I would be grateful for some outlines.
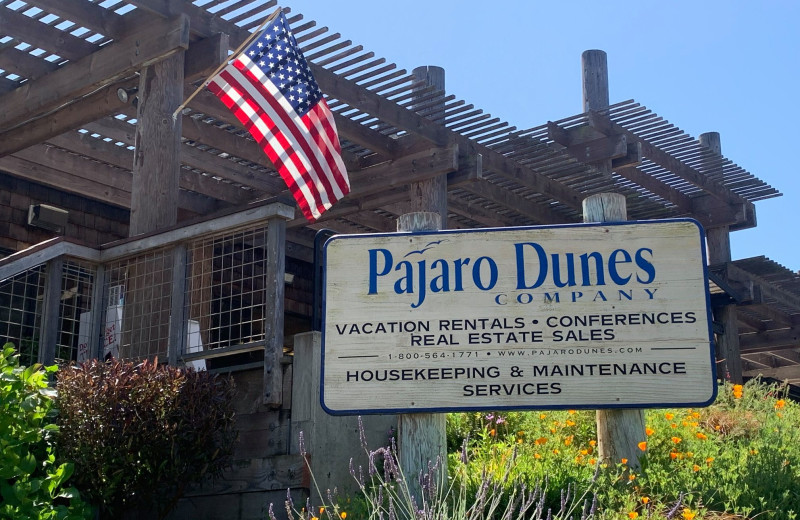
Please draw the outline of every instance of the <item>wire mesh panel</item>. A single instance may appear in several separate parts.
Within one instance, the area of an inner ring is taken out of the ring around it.
[[[106,267],[106,275],[104,292],[107,296],[105,324],[103,331],[104,357],[116,357],[135,360],[153,359],[157,356],[163,362],[167,361],[172,284],[173,254],[170,248],[149,251],[145,253],[110,263]]]
[[[36,363],[38,358],[40,328],[42,312],[42,306],[46,280],[46,272],[45,265],[41,264],[0,282],[0,341],[4,344],[11,341],[20,353],[20,364],[26,366]]]
[[[54,358],[59,362],[80,361],[87,360],[95,355],[95,341],[90,337],[92,294],[95,278],[96,268],[91,265],[70,261],[64,263],[59,311],[59,331]]]
[[[261,225],[203,237],[192,242],[188,249],[186,314],[188,319],[187,353],[238,347],[245,351],[250,345],[255,351],[265,343],[264,315],[267,254],[265,248],[268,226]]]

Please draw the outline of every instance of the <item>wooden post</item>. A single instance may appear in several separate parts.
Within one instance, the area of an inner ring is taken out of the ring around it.
[[[638,456],[643,453],[638,447],[638,443],[646,439],[644,417],[644,411],[640,409],[609,409],[596,411],[596,418],[599,454],[601,459],[616,463],[624,458],[628,460],[628,465],[635,470],[639,468]],[[627,220],[625,197],[621,194],[607,193],[602,193],[583,199],[583,214],[584,222],[614,222]]]
[[[62,256],[49,261],[46,266],[46,280],[43,303],[38,354],[38,363],[45,365],[52,365],[55,359],[57,342],[59,337],[60,319],[60,310],[64,261]]]
[[[187,282],[186,278],[188,254],[186,244],[180,243],[173,248],[172,285],[171,305],[170,314],[168,348],[168,361],[170,365],[177,366],[179,357],[185,352],[187,336],[187,325],[185,303]]]
[[[178,205],[182,119],[173,120],[172,113],[182,102],[184,85],[184,52],[181,51],[141,70],[138,92],[137,119],[132,183],[129,237],[176,225]],[[157,260],[153,266],[150,262],[133,264],[131,268],[123,316],[125,323],[123,329],[127,331],[120,357],[146,357],[169,348],[169,342],[165,343],[171,309],[164,296],[165,277],[170,275]],[[168,355],[171,360],[176,356]]]
[[[628,460],[628,465],[636,470],[639,466],[638,457],[642,452],[638,448],[638,443],[646,439],[644,419],[644,411],[640,409],[609,409],[596,411],[596,420],[598,440],[598,450],[601,459],[616,463],[624,458]],[[583,111],[608,109],[609,97],[607,57],[605,52],[600,50],[586,50],[582,55]],[[583,201],[583,222],[610,222],[627,220],[625,197],[619,194],[604,193],[591,196]],[[597,166],[611,174],[611,160]]]
[[[586,50],[582,54],[583,107],[584,111],[604,109],[609,107],[609,96],[607,54],[601,50]]]
[[[441,175],[432,179],[420,182],[412,183],[410,187],[410,197],[409,212],[435,212],[441,216],[441,228],[447,228],[447,179],[445,175]],[[444,92],[445,86],[445,73],[443,68],[434,66],[416,67],[413,71],[414,80],[425,81],[427,85],[432,86]],[[443,115],[444,105],[442,104],[439,111],[432,112],[429,117],[434,118]]]
[[[442,485],[447,482],[446,425],[446,414],[415,413],[413,414],[400,414],[398,418],[398,444],[400,465],[405,475],[409,491],[415,499],[418,506],[422,505],[422,489],[418,477],[428,471],[429,464],[439,463],[437,485]],[[446,227],[447,211],[447,185],[446,176],[442,175],[433,179],[412,184],[410,194],[410,205],[412,212],[400,216],[398,220],[398,231],[433,231]],[[445,79],[443,68],[429,66],[415,68],[413,72],[415,78],[425,80],[428,84],[444,90]]]
[[[103,334],[105,326],[106,315],[108,303],[108,295],[106,291],[106,270],[104,264],[98,264],[96,269],[93,281],[93,287],[91,303],[91,316],[89,353],[91,359],[103,359],[104,353],[104,347]]]
[[[266,344],[264,354],[264,404],[273,407],[280,407],[283,402],[283,381],[280,360],[283,355],[284,325],[285,265],[286,222],[282,216],[272,217],[268,222],[266,253],[265,298],[265,308],[267,312],[264,319],[264,327]]]
[[[723,332],[715,335],[715,352],[717,363],[718,378],[742,384],[742,365],[739,341],[736,304],[722,306],[713,309],[713,319],[723,326]],[[729,225],[706,229],[707,241],[708,260],[710,265],[726,263],[732,260],[730,241],[730,230]],[[721,141],[719,133],[713,132],[700,134],[699,143],[713,152],[709,160],[713,162],[721,156]]]
[[[182,118],[173,119],[172,114],[183,98],[184,52],[180,52],[141,70],[138,98],[133,175],[129,237],[173,225],[177,222],[180,164],[180,153],[182,125]]]
[[[437,485],[447,482],[446,425],[446,413],[412,413],[398,415],[398,445],[400,466],[404,473],[410,494],[415,498],[417,506],[422,506],[421,494],[422,490],[419,480],[419,475],[427,472],[429,463],[439,462]],[[441,219],[439,213],[429,212],[418,212],[401,215],[398,220],[398,231],[432,231],[440,229]]]
[[[583,111],[587,112],[591,110],[600,110],[607,109],[609,105],[609,96],[607,54],[601,50],[586,50],[582,54]],[[608,159],[597,163],[591,163],[596,167],[609,175],[611,174],[612,164],[612,160]]]

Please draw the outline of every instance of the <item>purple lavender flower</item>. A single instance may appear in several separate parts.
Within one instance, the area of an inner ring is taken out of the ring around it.
[[[666,518],[670,520],[675,517],[682,504],[683,496],[684,498],[684,494],[685,493],[681,492],[676,503],[672,509],[667,513]]]
[[[367,444],[365,431],[363,423],[361,416],[359,416],[358,419],[358,426],[359,434],[361,445],[363,449],[367,450]]]

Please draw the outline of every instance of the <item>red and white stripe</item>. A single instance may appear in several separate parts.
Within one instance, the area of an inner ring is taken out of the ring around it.
[[[303,116],[299,116],[277,88],[255,63],[243,54],[232,62],[210,82],[208,88],[221,99],[259,144],[278,170],[307,219],[314,221],[336,201],[345,196],[350,190],[346,169],[341,158],[341,150],[333,117],[323,98]]]

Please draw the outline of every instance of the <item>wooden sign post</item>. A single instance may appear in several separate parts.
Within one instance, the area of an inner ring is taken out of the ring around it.
[[[598,449],[601,459],[618,463],[624,457],[634,469],[639,467],[638,457],[641,453],[637,446],[639,442],[646,440],[643,410],[596,410],[596,421],[598,436]],[[609,104],[609,95],[607,57],[606,52],[599,50],[587,50],[582,55],[583,107],[584,111],[608,109]],[[624,196],[616,194],[599,194],[583,200],[583,222],[627,221],[626,206]],[[611,174],[611,161],[607,161],[598,167]]]
[[[631,467],[639,468],[638,457],[642,452],[638,448],[638,443],[646,439],[644,413],[643,409],[598,409],[596,413],[596,419],[599,455],[602,459],[617,462],[624,458],[628,460]],[[587,197],[583,202],[583,216],[584,222],[615,222],[627,220],[626,203],[624,196],[620,194],[603,193]]]
[[[415,497],[418,505],[422,504],[421,490],[418,476],[428,470],[429,464],[441,461],[438,470],[440,483],[447,482],[446,423],[446,415],[442,413],[436,414],[399,414],[398,419],[398,445],[400,466],[405,473],[407,483],[410,494]],[[447,211],[447,177],[443,175],[421,182],[412,184],[410,188],[410,204],[412,212],[400,216],[398,220],[398,231],[434,231],[446,227]],[[424,81],[428,85],[443,91],[445,87],[445,70],[439,67],[426,66],[414,68],[413,74],[416,79]]]
[[[439,463],[437,470],[438,483],[447,482],[446,423],[446,413],[408,413],[398,415],[398,445],[400,466],[404,473],[410,494],[415,497],[418,506],[422,504],[421,494],[423,491],[419,481],[419,475],[428,471],[429,464]],[[438,213],[426,212],[418,212],[401,215],[398,220],[398,231],[434,231],[440,228],[441,217]]]

